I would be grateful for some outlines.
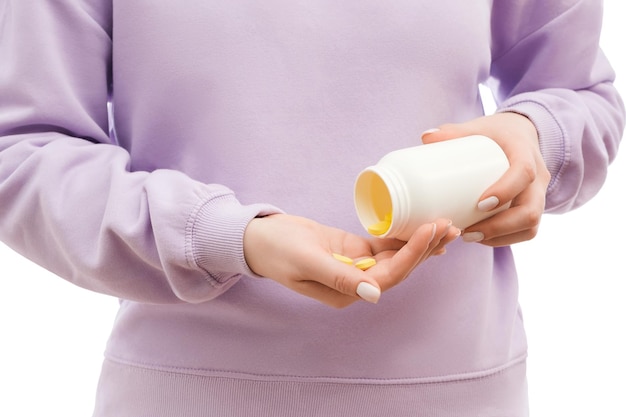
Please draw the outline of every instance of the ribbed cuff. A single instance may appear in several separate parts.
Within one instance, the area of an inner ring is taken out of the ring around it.
[[[246,262],[243,249],[243,238],[247,225],[253,218],[272,214],[281,213],[281,210],[268,204],[241,205],[233,194],[225,194],[208,198],[199,205],[190,217],[187,227],[187,252],[188,262],[206,271],[212,284],[217,287],[222,286],[231,280],[243,274],[251,276],[257,276],[249,267]]]

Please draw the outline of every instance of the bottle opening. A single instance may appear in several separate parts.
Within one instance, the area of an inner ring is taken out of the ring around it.
[[[392,199],[386,184],[382,178],[376,173],[371,170],[365,170],[358,176],[355,188],[355,204],[358,217],[362,225],[371,235],[380,236],[384,235],[389,231],[392,221]]]

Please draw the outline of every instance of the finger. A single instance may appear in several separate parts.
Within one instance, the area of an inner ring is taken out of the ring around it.
[[[328,306],[336,308],[344,308],[361,299],[360,297],[343,294],[338,292],[332,288],[315,281],[301,281],[293,290],[310,298],[312,298]]]
[[[532,239],[536,236],[538,232],[538,228],[526,230],[525,231],[504,236],[491,239],[484,239],[479,243],[487,246],[494,247],[510,246],[517,243],[528,241]]]
[[[474,134],[472,130],[467,128],[464,124],[445,124],[437,128],[429,129],[421,134],[421,139],[424,144],[434,143],[461,137],[470,135]]]
[[[484,191],[479,200],[478,209],[482,211],[490,211],[504,204],[513,200],[537,179],[538,169],[535,156],[527,147],[517,145],[508,145],[510,149],[506,149],[507,145],[502,146],[509,160],[509,169],[493,184]]]
[[[392,251],[394,252],[399,250],[407,243],[404,241],[392,238],[373,238],[369,240],[369,241],[372,254],[376,255],[387,251]]]
[[[447,234],[441,239],[439,244],[431,250],[429,256],[437,255],[441,255],[446,253],[446,246],[450,243],[458,238],[461,234],[461,230],[453,226],[451,226],[448,230]]]
[[[497,214],[491,218],[475,225],[465,230],[463,234],[465,241],[479,241],[483,242],[487,240],[499,238],[509,235],[519,234],[531,229],[535,229],[538,225],[538,221],[530,215],[528,207],[524,206],[517,206],[508,209],[504,212]]]
[[[533,239],[538,234],[539,226],[538,222],[535,226],[518,228],[516,231],[513,227],[507,233],[499,234],[493,234],[488,236],[484,236],[479,232],[477,233],[482,236],[477,241],[478,243],[493,247],[508,246]],[[464,239],[465,241],[465,234]]]
[[[477,206],[479,211],[488,212],[500,207],[505,204],[509,203],[532,184],[535,177],[534,170],[530,170],[527,166],[516,165],[512,164],[508,170],[494,183],[485,190],[479,199]]]
[[[359,298],[372,303],[377,303],[381,294],[381,289],[375,279],[367,275],[360,269],[337,260],[331,255],[325,255],[317,259],[313,270],[305,272],[304,276],[315,276],[316,280],[302,280],[297,286],[296,291],[303,291],[307,290],[312,291],[309,295],[319,299],[324,302],[333,304],[338,301],[345,300],[345,297],[339,297],[335,294],[346,296],[352,298]]]
[[[431,255],[432,256],[439,256],[443,255],[447,253],[447,249],[444,247],[432,252]]]
[[[449,220],[444,219],[440,219],[435,222],[420,226],[413,234],[409,240],[390,260],[389,274],[385,282],[381,284],[383,288],[387,288],[396,284],[403,280],[413,269],[427,258],[433,250],[437,249],[443,238],[447,239],[452,226]]]
[[[543,193],[542,188],[535,184],[523,192],[510,208],[493,216],[466,229],[463,234],[463,239],[468,242],[479,242],[492,245],[510,244],[532,239],[536,236],[545,205],[545,196]]]

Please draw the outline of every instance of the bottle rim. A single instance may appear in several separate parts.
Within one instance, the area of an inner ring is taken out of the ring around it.
[[[374,224],[380,222],[385,222],[385,216],[390,215],[390,221],[386,230],[382,233],[373,235],[381,238],[398,236],[406,226],[408,209],[406,186],[399,175],[391,167],[371,166],[363,170],[357,177],[354,192],[354,199],[357,216],[362,225],[366,230]]]

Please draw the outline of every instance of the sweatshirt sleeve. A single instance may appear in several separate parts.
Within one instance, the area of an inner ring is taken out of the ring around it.
[[[19,253],[69,281],[91,290],[127,299],[152,303],[201,302],[214,298],[232,286],[242,274],[254,275],[245,262],[243,251],[243,233],[250,219],[280,211],[268,204],[242,205],[226,186],[201,184],[179,171],[132,172],[129,152],[116,144],[109,132],[107,106],[111,69],[111,11],[109,2],[96,0],[32,1],[0,2],[0,187],[0,239]]]
[[[606,178],[608,165],[615,158],[624,128],[624,104],[613,84],[616,75],[599,46],[602,18],[602,0],[569,0],[558,2],[529,1],[494,2],[494,12],[492,16],[492,65],[489,85],[494,92],[499,111],[513,111],[527,116],[537,126],[542,154],[552,177],[547,193],[546,212],[562,213],[582,205],[598,192]]]

